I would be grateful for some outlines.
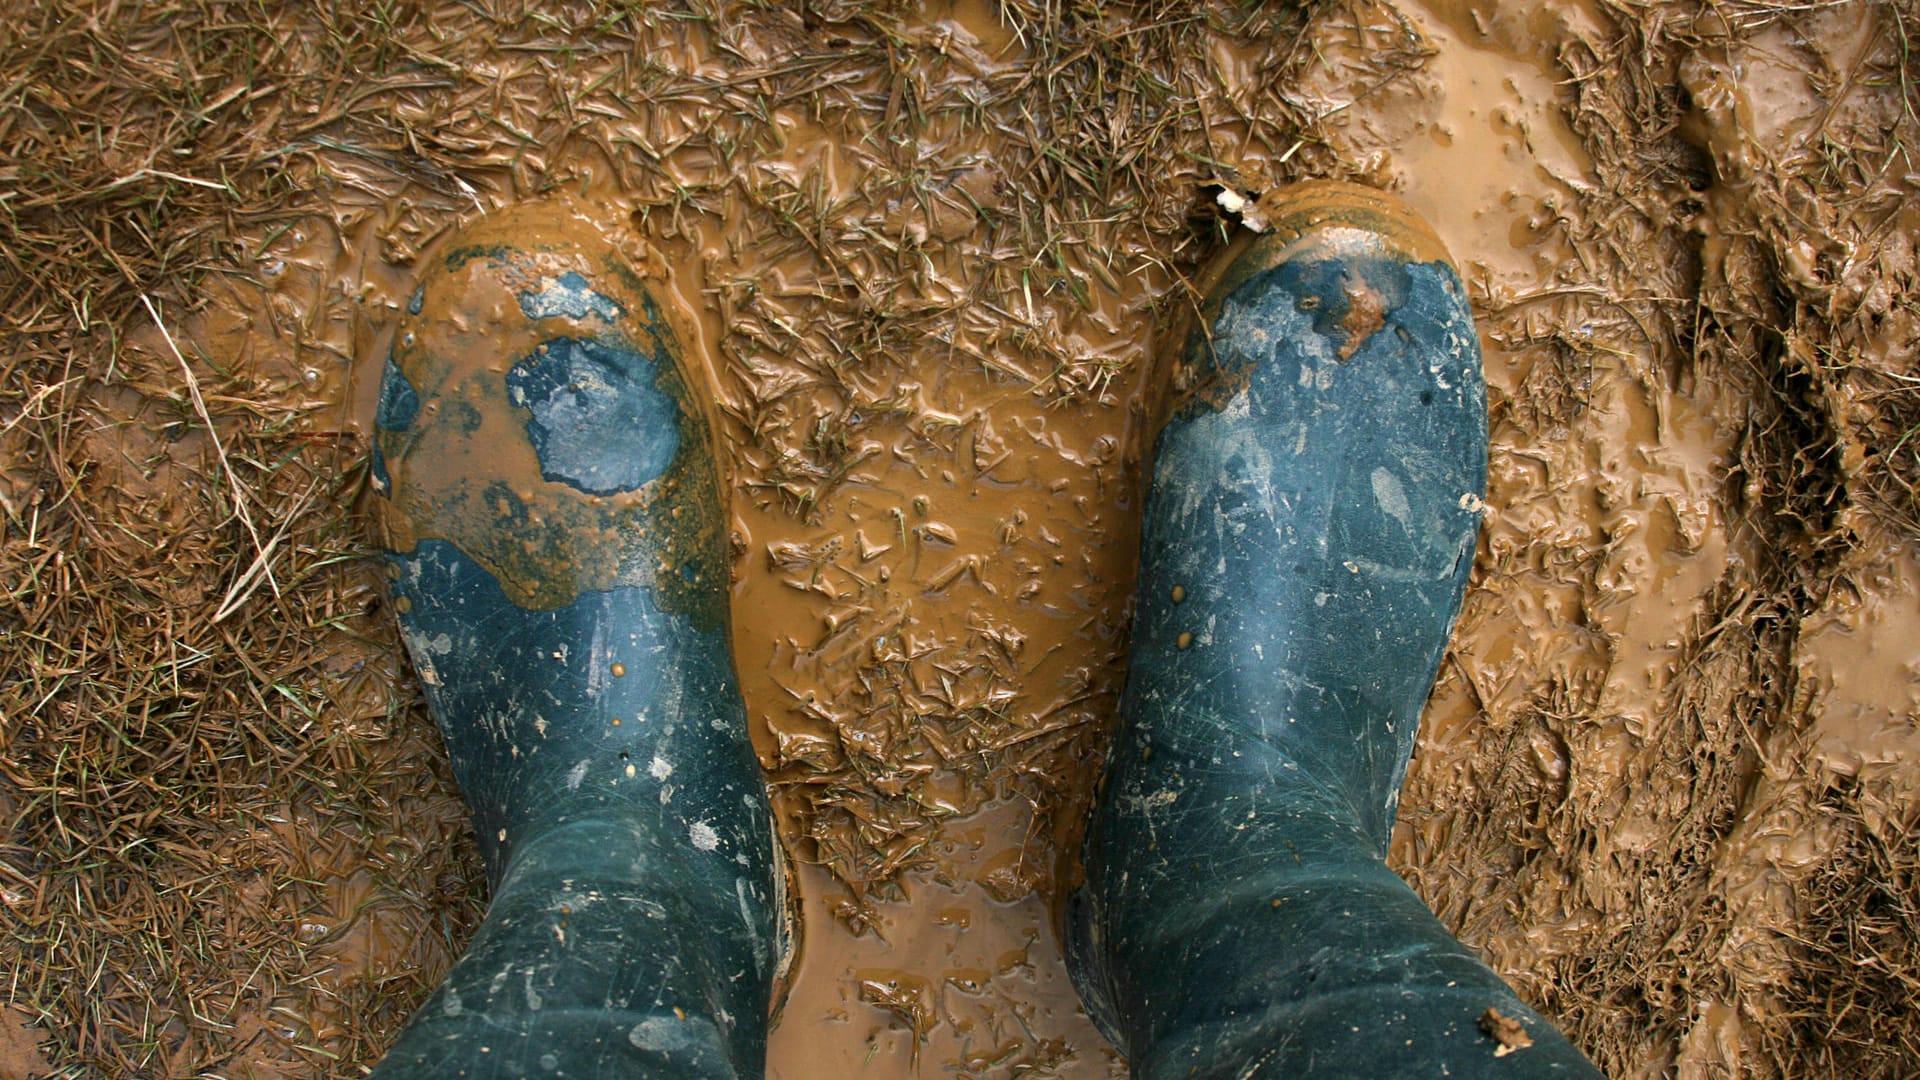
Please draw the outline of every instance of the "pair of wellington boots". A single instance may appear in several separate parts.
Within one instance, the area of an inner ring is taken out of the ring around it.
[[[1085,881],[1064,901],[1066,954],[1086,1008],[1141,1078],[1594,1076],[1585,1058],[1447,932],[1383,861],[1398,792],[1472,560],[1488,453],[1480,354],[1460,281],[1431,232],[1389,196],[1350,185],[1316,183],[1289,190],[1270,231],[1217,261],[1155,446],[1127,689],[1083,854]],[[683,355],[644,252],[567,203],[503,210],[467,228],[429,268],[398,330],[379,402],[373,482],[382,498],[393,604],[473,817],[492,885],[491,906],[469,949],[376,1070],[376,1077],[755,1077],[763,1075],[769,1012],[788,952],[784,874],[730,654],[727,523],[710,396]]]

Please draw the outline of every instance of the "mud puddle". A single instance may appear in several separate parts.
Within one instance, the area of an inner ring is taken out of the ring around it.
[[[832,875],[810,867],[801,877],[809,950],[771,1041],[768,1076],[777,1080],[838,1076],[886,1077],[907,1075],[1123,1077],[1125,1064],[1085,1019],[1065,970],[1057,946],[1049,902],[1021,878],[1023,849],[1016,844],[1031,813],[1027,807],[992,807],[946,824],[933,847],[937,866],[903,873],[889,890],[891,900],[855,905]],[[850,917],[861,927],[857,937],[844,929]]]

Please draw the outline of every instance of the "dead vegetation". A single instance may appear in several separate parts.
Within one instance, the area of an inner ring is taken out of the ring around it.
[[[729,5],[118,3],[10,7],[0,21],[0,611],[0,947],[8,1019],[32,1021],[62,1075],[360,1075],[463,941],[481,902],[470,838],[363,560],[363,440],[337,405],[392,318],[374,285],[405,270],[459,214],[568,183],[620,190],[668,256],[704,262],[743,494],[816,521],[898,431],[991,461],[995,438],[914,414],[898,385],[931,355],[1071,410],[1115,399],[1140,352],[1090,349],[1098,324],[1187,302],[1178,285],[1221,235],[1205,184],[1255,191],[1303,175],[1368,176],[1328,138],[1338,117],[1291,90],[1320,64],[1316,32],[1374,34],[1352,101],[1399,86],[1435,52],[1388,6],[1005,4],[1000,17],[1030,61],[1006,66],[899,6],[823,2],[792,11]],[[1661,4],[1603,4],[1605,33],[1560,44],[1568,118],[1594,164],[1594,183],[1560,223],[1584,271],[1531,297],[1478,293],[1488,338],[1540,360],[1494,414],[1516,442],[1581,432],[1609,380],[1715,401],[1732,436],[1713,498],[1735,551],[1686,631],[1675,680],[1617,772],[1595,741],[1619,647],[1593,620],[1565,625],[1547,676],[1512,705],[1482,703],[1464,794],[1416,770],[1406,815],[1443,825],[1447,841],[1402,853],[1424,893],[1614,1074],[1711,1069],[1690,1047],[1707,997],[1735,1013],[1736,1067],[1749,1075],[1905,1075],[1920,1057],[1913,791],[1830,780],[1784,821],[1835,839],[1790,882],[1791,920],[1775,926],[1739,908],[1729,853],[1768,812],[1769,778],[1817,769],[1807,745],[1819,701],[1797,690],[1800,628],[1876,547],[1909,550],[1920,529],[1920,367],[1915,364],[1915,13],[1903,4]],[[941,769],[1072,809],[1056,765],[1092,752],[1117,684],[1123,624],[1098,629],[1104,652],[1053,727],[1013,723],[1008,631],[986,623],[948,652],[880,659],[777,763],[775,783],[809,792],[802,829],[856,895],[915,862],[946,816],[927,786]],[[1481,567],[1588,612],[1609,592],[1608,535],[1559,540],[1542,530],[1519,561]],[[1803,70],[1818,109],[1784,129],[1758,128],[1736,70]],[[1501,944],[1526,925],[1565,925],[1564,949],[1535,955]],[[841,553],[794,549],[786,572],[809,574]],[[1733,938],[1763,931],[1769,967],[1742,960]],[[1655,839],[1616,844],[1628,808]],[[995,153],[952,158],[987,132]]]
[[[1903,808],[1872,786],[1840,779],[1820,793],[1816,806],[1837,833],[1836,850],[1804,884],[1800,963],[1781,990],[1779,1006],[1782,1024],[1766,1032],[1768,1055],[1783,1072],[1795,1069],[1836,1076],[1901,1076],[1920,1060],[1920,1029],[1910,1021],[1920,1010],[1920,860],[1915,856],[1920,835],[1911,801]]]

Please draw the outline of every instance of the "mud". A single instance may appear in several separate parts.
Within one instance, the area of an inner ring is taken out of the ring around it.
[[[691,381],[710,391],[727,482],[735,646],[754,739],[801,882],[806,948],[771,1046],[774,1077],[1124,1075],[1073,999],[1050,923],[1123,678],[1143,459],[1163,395],[1207,391],[1153,360],[1198,308],[1206,260],[1249,226],[1287,229],[1264,194],[1283,182],[1326,175],[1395,190],[1429,221],[1467,280],[1485,348],[1493,436],[1487,514],[1473,582],[1404,790],[1392,859],[1438,913],[1613,1076],[1899,1075],[1912,1062],[1912,839],[1920,798],[1918,564],[1914,166],[1890,131],[1914,137],[1907,15],[1870,3],[1788,8],[1412,0],[1249,15],[1237,8],[1066,16],[969,0],[906,14],[845,5],[496,20],[473,7],[435,7],[391,28],[364,81],[308,99],[258,152],[280,186],[246,189],[311,215],[272,224],[240,213],[202,226],[225,245],[193,292],[161,305],[231,458],[260,494],[232,497],[168,345],[142,311],[116,331],[85,378],[57,366],[0,418],[0,496],[19,555],[18,624],[40,628],[36,597],[122,580],[166,640],[146,655],[102,636],[22,687],[25,715],[142,717],[113,728],[139,765],[86,857],[54,857],[85,825],[64,739],[4,744],[0,807],[25,807],[0,846],[0,899],[47,943],[95,916],[61,874],[108,874],[99,896],[128,897],[97,958],[55,969],[65,944],[38,945],[0,1018],[0,1074],[25,1056],[166,1075],[348,1076],[376,1058],[470,933],[481,897],[462,807],[430,763],[434,740],[352,531],[386,359],[449,229],[516,203],[566,196],[659,276]],[[176,782],[179,761],[272,798],[241,814],[191,807],[164,833],[140,801]],[[237,716],[232,737],[140,733],[216,668],[232,673],[193,715]],[[67,678],[129,669],[112,709]],[[90,508],[65,542],[44,539],[69,500]],[[237,558],[205,553],[209,520],[240,537]],[[650,571],[609,561],[563,589]],[[84,563],[83,547],[138,555]]]
[[[875,199],[880,169],[837,148],[860,144],[849,132],[775,114],[795,150],[770,201],[800,190],[876,241],[774,263],[740,242],[761,230],[749,214],[702,223],[702,273],[676,275],[672,286],[701,321],[734,455],[735,645],[755,740],[787,842],[803,863],[804,953],[770,1048],[770,1073],[788,1080],[932,1069],[979,1076],[1117,1076],[1120,1065],[1078,1008],[1047,915],[1062,836],[1075,835],[1095,774],[1098,741],[1119,693],[1153,366],[1149,362],[1156,300],[1173,278],[1149,262],[1101,275],[1069,272],[1078,287],[997,291],[981,280],[995,260],[993,219],[1013,209],[992,143],[959,123],[931,124],[921,154],[949,163],[924,190]],[[966,76],[1009,79],[1021,54],[986,9],[964,5],[909,32],[941,41]],[[932,325],[896,344],[879,325],[865,355],[800,329],[839,314],[814,299],[849,293],[867,321],[896,305]]]
[[[801,875],[805,918],[814,936],[771,1042],[768,1076],[785,1080],[817,1076],[898,1075],[938,1069],[965,1075],[1125,1076],[1125,1066],[1082,1013],[1060,957],[1050,906],[1023,876],[1023,848],[1007,845],[1026,825],[1031,811],[994,806],[946,824],[934,846],[939,869],[905,872],[890,891],[893,900],[850,911],[842,882],[814,867]],[[859,922],[858,937],[841,930],[851,917]]]
[[[30,1017],[8,1008],[0,1012],[0,1076],[24,1079],[48,1074],[52,1067],[40,1053],[41,1034],[29,1023]]]
[[[462,232],[462,248],[436,252],[431,273],[452,281],[432,289],[423,281],[409,299],[383,369],[377,423],[387,432],[371,465],[375,490],[392,493],[396,512],[383,517],[388,548],[410,553],[422,539],[447,539],[480,562],[516,604],[542,611],[572,603],[582,592],[641,585],[655,589],[665,612],[691,612],[708,627],[725,622],[709,598],[724,575],[710,509],[719,498],[711,474],[711,406],[705,394],[680,409],[691,393],[677,333],[661,322],[643,276],[660,276],[663,268],[619,228],[610,235],[633,252],[622,265],[594,266],[580,252],[606,248],[608,235],[588,205],[529,219],[502,212]],[[642,326],[623,355],[575,337],[541,341],[534,322],[548,313]],[[654,458],[638,459],[607,452],[622,424],[648,424],[673,429]],[[589,379],[614,386],[624,405],[579,415],[563,391],[568,383]],[[541,451],[547,425],[562,423],[609,431],[591,447],[561,455]],[[529,255],[502,262],[508,244],[527,244],[529,229],[540,230]],[[508,372],[487,369],[487,362],[521,355],[534,358]],[[606,279],[607,296],[588,287],[586,275]],[[699,450],[677,455],[682,443]]]

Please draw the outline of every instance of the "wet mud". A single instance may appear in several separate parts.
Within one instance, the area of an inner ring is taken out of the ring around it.
[[[1062,17],[973,0],[908,12],[839,5],[519,20],[448,7],[408,21],[358,93],[320,101],[284,160],[300,217],[224,222],[226,269],[163,306],[172,341],[142,312],[112,344],[117,368],[0,417],[0,487],[29,605],[41,580],[73,583],[33,521],[57,511],[41,475],[67,475],[94,517],[142,543],[126,574],[165,627],[126,698],[168,699],[222,656],[236,681],[205,694],[264,716],[205,754],[220,784],[277,785],[247,812],[194,808],[161,859],[113,879],[151,939],[198,934],[218,949],[102,954],[87,1022],[57,1036],[47,1017],[84,1008],[52,962],[0,1015],[0,1061],[131,1062],[171,1075],[357,1076],[457,955],[483,901],[476,855],[362,545],[384,360],[407,343],[408,303],[454,228],[530,200],[577,200],[583,228],[618,239],[668,305],[691,394],[707,394],[723,463],[735,652],[755,746],[798,877],[805,945],[771,1042],[770,1076],[1124,1076],[1073,997],[1052,925],[1124,678],[1143,471],[1158,410],[1195,387],[1161,357],[1198,310],[1208,259],[1253,228],[1290,228],[1267,193],[1289,180],[1335,176],[1395,191],[1430,223],[1469,287],[1485,353],[1493,450],[1475,575],[1403,789],[1392,859],[1423,899],[1612,1076],[1894,1075],[1920,1048],[1901,971],[1920,961],[1911,838],[1920,809],[1917,445],[1914,170],[1887,132],[1912,129],[1899,16],[1876,4],[1787,9],[1412,0],[1249,15],[1235,7]],[[84,827],[52,752],[10,741],[0,785],[5,866]],[[475,477],[520,471],[512,500],[617,532],[648,512],[540,487],[530,455],[475,457]],[[49,868],[0,876],[6,907],[51,928],[68,901]],[[81,419],[54,459],[25,442],[53,401]],[[450,478],[443,532],[485,527],[484,497]],[[583,589],[651,574],[592,544]],[[54,674],[21,684],[77,725],[83,706]],[[216,507],[238,556],[192,547]],[[203,384],[220,447],[183,394],[182,369]],[[103,815],[104,851],[133,841],[129,818]],[[260,495],[229,496],[221,455]],[[527,604],[565,602],[522,573]],[[295,629],[234,631],[255,613]],[[140,984],[210,987],[142,999]]]

